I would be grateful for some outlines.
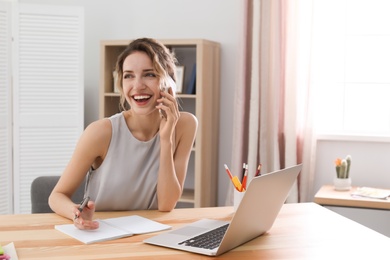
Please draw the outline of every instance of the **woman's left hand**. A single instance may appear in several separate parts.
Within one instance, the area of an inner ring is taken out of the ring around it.
[[[165,116],[161,115],[162,117],[160,124],[160,138],[164,139],[166,138],[169,140],[172,136],[177,122],[180,116],[180,113],[178,107],[177,100],[173,97],[172,88],[170,87],[167,92],[161,92],[161,98],[157,100],[159,104],[155,107],[162,110],[164,115]]]

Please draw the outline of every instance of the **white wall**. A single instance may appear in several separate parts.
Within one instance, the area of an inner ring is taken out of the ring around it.
[[[365,186],[390,189],[390,142],[385,138],[342,137],[337,138],[333,137],[320,138],[317,143],[316,156],[316,161],[314,187],[312,197],[314,198],[315,193],[319,190],[322,185],[327,184],[332,184],[333,179],[336,175],[334,162],[336,158],[343,158],[350,153],[352,160],[350,174],[353,186]]]
[[[219,178],[218,199],[218,205],[224,205],[227,190],[229,183],[223,168],[224,162],[230,165],[232,144],[232,138],[234,89],[236,86],[238,57],[243,19],[242,1],[232,0],[55,0],[19,0],[20,3],[32,3],[83,6],[85,11],[85,124],[87,125],[98,118],[99,94],[99,84],[100,40],[115,39],[134,39],[140,37],[151,37],[159,39],[186,38],[203,38],[221,43],[221,75],[219,152],[218,171]]]

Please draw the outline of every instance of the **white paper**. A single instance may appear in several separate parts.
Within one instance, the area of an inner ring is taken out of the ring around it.
[[[356,191],[351,194],[353,196],[357,196],[370,198],[381,199],[385,199],[389,197],[390,195],[390,190],[379,189],[375,188],[365,187],[358,187]]]
[[[99,223],[99,228],[95,230],[81,230],[74,226],[74,224],[56,225],[54,228],[86,244],[120,238],[134,235],[135,234],[140,234],[154,232],[164,230],[171,228],[171,226],[166,225],[138,216],[128,216],[124,217],[113,218],[102,220],[97,220]]]
[[[4,246],[1,247],[4,249],[4,253],[8,254],[11,258],[9,259],[14,260],[18,260],[18,258],[15,247],[14,248],[14,244],[13,242]]]
[[[101,220],[108,224],[114,226],[132,233],[135,234],[143,234],[153,232],[170,229],[172,227],[146,218],[135,215],[131,216],[128,216]]]
[[[113,239],[119,238],[127,236],[132,236],[133,234],[125,231],[121,229],[116,228],[101,221],[97,220],[99,223],[99,228],[94,230],[81,230],[74,226],[74,224],[56,225],[55,228],[56,229],[82,242],[86,244]]]

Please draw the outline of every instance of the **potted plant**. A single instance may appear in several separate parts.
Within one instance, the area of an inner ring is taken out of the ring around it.
[[[351,156],[347,155],[345,159],[342,159],[338,158],[335,160],[336,168],[336,176],[334,179],[334,184],[335,190],[350,190],[351,186],[350,170],[351,164]]]

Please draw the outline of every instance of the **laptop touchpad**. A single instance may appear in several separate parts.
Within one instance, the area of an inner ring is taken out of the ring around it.
[[[187,226],[173,231],[171,231],[171,234],[175,234],[189,236],[193,236],[203,232],[207,230],[206,228],[197,227],[193,226]]]

